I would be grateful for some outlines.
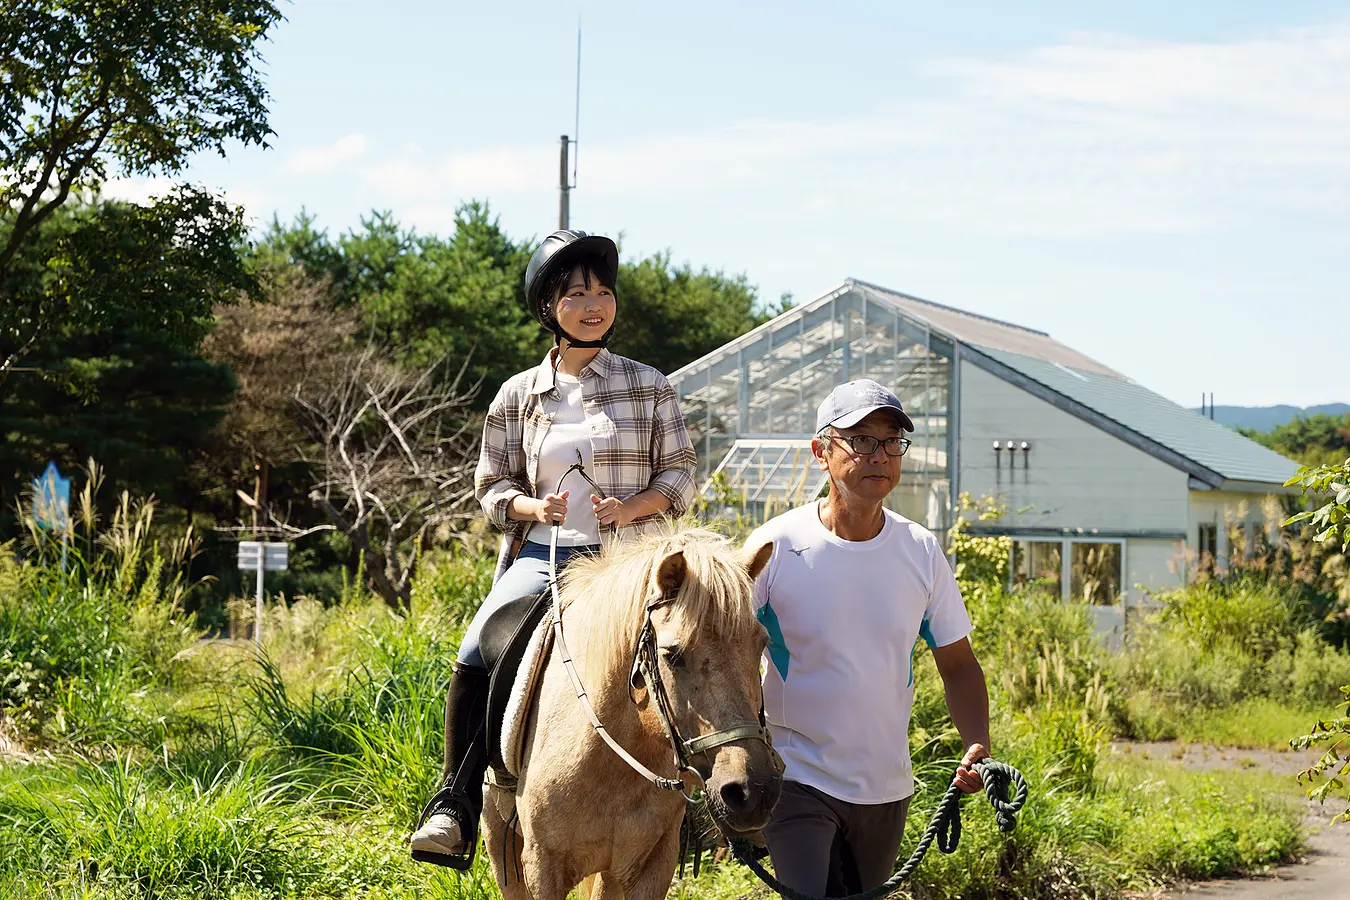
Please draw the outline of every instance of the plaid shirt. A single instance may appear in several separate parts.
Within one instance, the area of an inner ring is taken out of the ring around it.
[[[602,349],[580,373],[584,411],[589,428],[593,463],[589,474],[608,496],[625,500],[650,487],[670,499],[669,517],[681,516],[693,498],[696,457],[673,390],[663,374],[656,369]],[[522,494],[534,498],[540,450],[552,418],[543,401],[554,392],[554,374],[549,355],[537,367],[512,377],[503,385],[488,409],[475,479],[476,495],[491,523],[504,532],[496,578],[509,566],[531,523],[507,519],[510,500]],[[660,513],[637,518],[629,527],[639,530],[662,517]]]

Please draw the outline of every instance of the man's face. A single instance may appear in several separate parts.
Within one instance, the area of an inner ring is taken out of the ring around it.
[[[813,441],[813,450],[822,469],[828,471],[833,488],[846,495],[847,502],[863,504],[880,504],[898,483],[901,472],[901,456],[889,456],[881,442],[887,439],[904,436],[894,415],[884,410],[877,410],[849,429],[827,429],[824,437],[819,437]],[[856,435],[865,435],[876,439],[877,447],[870,453],[862,454],[854,451],[849,439]]]

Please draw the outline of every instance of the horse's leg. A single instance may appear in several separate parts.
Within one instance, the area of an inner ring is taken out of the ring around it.
[[[542,853],[537,846],[533,846],[526,852],[523,864],[526,887],[533,900],[566,900],[568,893],[580,881],[570,860],[560,854]]]
[[[531,900],[521,876],[519,864],[523,851],[523,838],[508,826],[501,813],[498,803],[501,799],[497,794],[497,789],[488,786],[483,807],[482,822],[484,843],[497,884],[505,900]]]
[[[626,900],[659,900],[667,895],[678,863],[679,847],[679,824],[665,833],[647,856],[643,864],[624,881],[622,897]]]
[[[603,873],[596,873],[585,878],[580,886],[581,890],[580,895],[588,900],[625,900],[624,891],[614,876]]]

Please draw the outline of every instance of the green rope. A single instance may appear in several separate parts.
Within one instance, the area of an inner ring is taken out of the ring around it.
[[[838,900],[874,900],[890,893],[913,874],[932,842],[936,839],[940,850],[949,855],[957,849],[961,833],[960,802],[963,792],[953,783],[948,788],[915,849],[903,866],[886,882],[874,888]],[[1028,790],[1025,778],[1017,769],[1005,763],[990,759],[976,761],[972,766],[981,776],[1000,831],[1005,834],[1011,833],[1016,826],[1016,814],[1025,806]],[[774,891],[788,900],[821,900],[783,885],[755,859],[753,848],[747,839],[737,838],[729,841],[733,854]],[[1009,799],[1009,791],[1014,785],[1016,793]]]

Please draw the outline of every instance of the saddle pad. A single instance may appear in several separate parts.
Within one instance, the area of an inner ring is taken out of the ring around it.
[[[501,727],[499,752],[500,758],[511,776],[518,778],[520,774],[520,763],[525,728],[552,642],[552,618],[545,615],[534,630],[516,673],[508,699],[504,709]]]

